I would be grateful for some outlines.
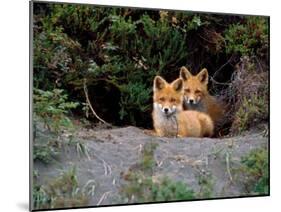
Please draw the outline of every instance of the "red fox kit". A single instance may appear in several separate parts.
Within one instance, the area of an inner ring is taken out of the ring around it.
[[[220,120],[223,114],[223,109],[222,107],[213,96],[210,95],[207,88],[208,82],[208,72],[206,68],[203,69],[195,76],[190,73],[186,67],[182,67],[180,71],[180,78],[183,80],[184,84],[184,109],[190,110],[194,110],[204,112],[208,114],[212,119],[215,123]]]
[[[153,92],[154,92],[153,99],[153,110],[152,114],[154,127],[157,136],[170,136],[191,137],[195,137],[212,136],[214,127],[211,119],[208,115],[201,112],[195,111],[183,111],[183,96],[184,92],[183,87],[183,79],[178,79],[169,84],[160,76],[156,76],[154,79]]]

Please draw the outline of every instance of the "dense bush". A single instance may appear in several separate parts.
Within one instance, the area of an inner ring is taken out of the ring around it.
[[[248,193],[252,194],[267,195],[269,192],[269,167],[268,150],[263,148],[259,148],[261,149],[255,149],[251,151],[248,155],[244,156],[241,160],[242,165],[242,170],[241,170],[246,176],[245,187]]]
[[[237,65],[235,70],[233,74],[233,78],[227,91],[228,100],[226,101],[230,105],[227,113],[233,121],[231,125],[231,133],[234,134],[240,133],[253,127],[262,127],[264,123],[268,123],[269,119],[269,83],[268,85],[269,72],[263,71],[261,66],[257,62],[254,58],[250,58],[245,56],[241,58],[241,61]],[[233,95],[234,92],[237,95]]]
[[[139,173],[134,173],[130,176],[129,183],[123,188],[122,192],[125,197],[125,203],[131,203],[154,202],[178,201],[183,200],[191,200],[196,198],[195,193],[192,189],[190,189],[188,185],[180,181],[176,182],[166,177],[154,181],[153,177],[145,176]]]
[[[123,8],[107,8],[85,5],[55,4],[35,3],[34,15],[34,88],[45,90],[64,89],[73,101],[85,102],[85,95],[83,91],[83,83],[86,78],[90,98],[97,113],[105,120],[116,125],[122,125],[131,124],[144,127],[151,127],[152,91],[152,82],[155,75],[160,74],[170,81],[179,76],[179,68],[184,65],[190,67],[194,73],[204,66],[208,68],[211,78],[210,89],[212,94],[217,94],[229,86],[224,83],[230,81],[235,65],[239,60],[240,56],[256,56],[264,66],[267,72],[268,50],[268,19],[264,17],[247,17],[228,15],[216,15],[199,13],[163,11]],[[74,112],[81,117],[83,103]]]
[[[60,130],[64,127],[68,128],[72,126],[72,121],[68,118],[67,114],[70,109],[75,108],[78,106],[78,102],[71,102],[67,101],[67,94],[63,94],[63,90],[57,89],[55,89],[51,91],[45,91],[38,89],[34,89],[34,93],[33,97],[34,103],[34,115],[40,119],[41,119],[48,129],[58,134]]]
[[[90,197],[89,192],[89,188],[93,182],[89,181],[83,188],[79,187],[78,180],[76,175],[76,171],[75,167],[70,169],[62,172],[58,177],[51,180],[45,185],[40,185],[35,183],[33,187],[33,205],[34,209],[46,209],[65,208],[69,208],[85,206],[87,205]],[[34,180],[36,181],[36,176]]]
[[[268,44],[269,46],[268,39],[268,20],[262,17],[247,17],[243,23],[237,23],[232,25],[225,31],[226,49],[226,53],[238,53],[244,56],[251,56],[255,55],[263,57],[268,55]]]
[[[40,89],[35,88],[33,95],[34,108],[33,119],[33,157],[34,161],[40,161],[47,164],[53,161],[56,157],[60,155],[61,150],[63,146],[68,145],[75,146],[79,155],[87,155],[86,149],[81,142],[72,139],[72,137],[69,137],[69,141],[65,141],[61,137],[63,131],[69,131],[69,132],[74,130],[74,126],[70,117],[69,110],[77,107],[80,103],[68,101],[68,96],[63,90],[59,89],[55,89],[48,91],[44,91]],[[46,128],[48,131],[49,136],[45,136],[41,131]],[[43,123],[45,127],[42,127]]]

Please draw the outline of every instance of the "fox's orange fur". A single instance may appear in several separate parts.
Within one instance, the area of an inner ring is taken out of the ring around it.
[[[195,76],[190,73],[186,67],[182,67],[180,71],[180,78],[183,80],[184,84],[184,109],[189,110],[193,110],[200,111],[206,113],[211,117],[214,122],[215,123],[216,123],[221,120],[222,117],[224,112],[223,105],[219,104],[215,97],[211,96],[208,91],[207,84],[208,86],[208,72],[206,68],[203,69],[196,75]]]
[[[210,117],[206,114],[201,112],[195,111],[183,111],[183,96],[184,92],[183,87],[183,79],[178,79],[169,84],[160,76],[156,76],[154,79],[153,93],[153,101],[154,101],[152,114],[154,127],[157,136],[170,136],[191,137],[195,137],[212,136],[214,127],[213,122]]]

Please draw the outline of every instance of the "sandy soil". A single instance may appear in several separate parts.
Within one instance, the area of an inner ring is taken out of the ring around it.
[[[241,196],[245,195],[243,187],[231,172],[232,168],[238,165],[241,157],[253,149],[261,147],[267,148],[268,144],[268,138],[263,136],[261,132],[249,132],[244,135],[228,138],[164,138],[154,137],[147,134],[142,130],[135,127],[125,127],[125,128],[89,130],[83,129],[75,134],[75,139],[79,139],[88,149],[89,157],[79,156],[75,148],[71,147],[64,147],[62,153],[56,163],[47,166],[39,162],[35,162],[34,169],[38,170],[39,176],[38,182],[44,184],[58,176],[61,170],[67,170],[75,165],[76,168],[79,185],[83,186],[90,180],[94,180],[95,184],[95,192],[89,203],[90,206],[96,205],[123,204],[119,191],[123,183],[122,174],[135,165],[140,159],[144,145],[150,142],[158,143],[154,156],[156,163],[156,167],[151,174],[156,177],[167,176],[176,181],[183,181],[192,187],[195,191],[199,191],[198,176],[207,173],[211,175],[214,182],[214,186],[213,197],[224,197]],[[228,164],[231,169],[227,169],[227,158],[230,162]],[[69,137],[66,133],[65,138]]]

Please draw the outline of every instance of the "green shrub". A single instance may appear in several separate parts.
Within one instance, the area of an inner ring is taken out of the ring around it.
[[[244,97],[241,105],[238,110],[235,114],[235,119],[232,126],[232,130],[237,132],[240,133],[244,131],[249,130],[251,127],[256,126],[261,123],[261,121],[267,120],[268,116],[268,106],[269,105],[265,104],[264,96],[253,95],[252,97],[248,99],[249,98]]]
[[[193,199],[195,198],[194,193],[194,191],[188,187],[185,183],[181,182],[174,182],[168,178],[164,178],[158,183],[153,183],[151,189],[152,193],[152,197],[151,197],[153,201],[171,201],[188,200]]]
[[[77,107],[79,103],[71,102],[67,101],[67,95],[63,94],[63,90],[57,89],[50,91],[45,91],[35,88],[33,96],[34,104],[34,132],[33,153],[33,157],[34,161],[39,160],[46,164],[50,163],[55,158],[59,155],[63,141],[59,138],[63,129],[68,130],[73,129],[73,125],[71,120],[68,117],[69,110]],[[36,132],[38,127],[42,122],[48,128],[49,132],[48,138],[42,138],[42,136]]]
[[[231,134],[237,134],[250,129],[253,127],[259,127],[260,124],[268,122],[269,115],[268,98],[269,93],[268,82],[268,72],[261,72],[257,73],[260,66],[252,59],[247,58],[249,57],[244,57],[242,61],[239,65],[234,75],[233,80],[230,87],[230,93],[234,101],[229,105],[229,109],[233,114],[233,122],[231,128]]]
[[[196,195],[197,198],[201,198],[206,199],[206,198],[210,198],[214,197],[212,196],[213,194],[214,180],[212,175],[211,172],[207,171],[209,172],[201,172],[198,177],[198,183],[200,187],[200,189],[198,193]]]
[[[36,185],[34,185],[32,190],[33,200],[33,206],[36,210],[37,209],[47,208],[49,204],[50,200],[48,196],[44,190],[43,190],[42,186]]]
[[[247,17],[242,23],[234,24],[225,31],[226,49],[226,53],[237,53],[243,56],[247,55],[250,56],[256,55],[261,56],[267,56],[268,52],[268,23],[266,18],[262,17]]]
[[[83,66],[82,60],[79,55],[81,54],[81,46],[77,41],[73,40],[65,33],[63,28],[59,26],[55,26],[47,19],[42,19],[41,25],[34,33],[34,57],[33,61],[34,75],[34,87],[43,89],[44,90],[50,90],[56,87],[60,87],[66,83],[64,77],[69,73],[73,72],[82,68]]]
[[[144,84],[140,83],[133,83],[129,82],[127,86],[123,89],[120,100],[120,108],[121,108],[119,112],[120,118],[122,121],[125,117],[129,117],[132,124],[136,125],[136,121],[134,117],[135,117],[136,113],[140,113],[140,115],[149,111],[150,107],[148,104],[148,101],[151,96],[151,89],[146,88]]]
[[[139,163],[134,166],[134,169],[130,169],[127,173],[123,174],[123,178],[128,182],[121,188],[122,195],[126,202],[132,203],[139,202],[155,202],[183,200],[187,200],[195,198],[193,190],[188,187],[185,183],[181,182],[177,182],[173,181],[167,177],[159,177],[153,176],[153,172],[156,163],[154,157],[154,152],[158,145],[153,142],[145,144],[142,150],[142,156]]]
[[[76,169],[72,168],[66,172],[62,172],[60,176],[49,182],[46,186],[42,186],[35,183],[33,186],[33,205],[34,209],[52,209],[56,208],[75,207],[84,206],[88,204],[89,198],[88,194],[83,190],[79,188],[78,182],[76,174]]]
[[[83,87],[83,79],[86,78],[88,87],[97,87],[104,86],[107,91],[113,86],[117,89],[119,98],[117,103],[119,107],[119,120],[125,123],[131,123],[135,125],[141,125],[150,117],[151,103],[151,83],[155,74],[170,75],[178,75],[178,68],[188,55],[185,43],[187,37],[181,30],[171,26],[171,22],[167,19],[157,22],[157,16],[145,12],[141,13],[133,9],[103,8],[88,6],[79,6],[54,4],[48,6],[49,13],[45,14],[38,13],[36,17],[34,69],[35,67],[35,87],[45,90],[60,87],[66,89],[73,88],[76,98],[81,99],[81,94]],[[110,105],[107,105],[106,111],[110,112]],[[98,108],[100,102],[95,102]]]
[[[156,163],[154,157],[154,153],[156,149],[158,146],[158,144],[153,142],[150,142],[145,144],[142,150],[142,157],[139,163],[140,165],[141,171],[147,174],[151,174]]]
[[[179,182],[175,182],[170,179],[166,177],[156,180],[153,179],[153,177],[146,176],[140,173],[131,173],[128,178],[128,184],[122,188],[122,193],[126,201],[130,203],[145,202],[157,202],[170,201],[189,200],[195,198],[193,190],[188,187],[185,183]]]
[[[152,91],[152,84],[154,76],[160,74],[169,81],[179,77],[179,67],[186,65],[195,71],[207,66],[210,76],[216,73],[209,88],[217,93],[226,87],[223,82],[229,82],[234,71],[231,65],[238,62],[240,56],[248,55],[255,57],[263,64],[267,64],[268,58],[268,17],[255,17],[227,16],[187,12],[141,10],[129,8],[115,8],[86,5],[57,4],[35,3],[34,30],[34,86],[38,89],[44,90],[63,89],[74,100],[83,103],[85,99],[83,88],[84,79],[86,79],[90,98],[97,113],[105,120],[115,125],[125,125],[130,124],[147,128],[151,127]],[[82,107],[78,107],[77,114],[81,116]]]
[[[40,161],[46,164],[47,164],[53,161],[54,158],[60,153],[60,149],[52,146],[48,143],[49,144],[40,144],[34,143],[33,148],[33,160],[36,161]]]
[[[63,90],[59,89],[55,89],[51,91],[45,91],[38,89],[34,89],[33,99],[34,101],[34,113],[42,120],[49,130],[59,134],[59,130],[63,128],[63,127],[68,128],[72,127],[73,126],[71,121],[66,115],[69,111],[69,110],[77,107],[79,103],[73,102],[68,102],[67,99],[67,94],[63,94]]]
[[[249,154],[241,158],[242,167],[242,171],[246,175],[246,179],[244,183],[245,185],[246,191],[251,194],[257,194],[261,195],[264,194],[268,194],[269,190],[269,171],[268,173],[269,168],[268,157],[268,150],[264,148],[259,148],[261,149],[256,149],[252,150]]]

